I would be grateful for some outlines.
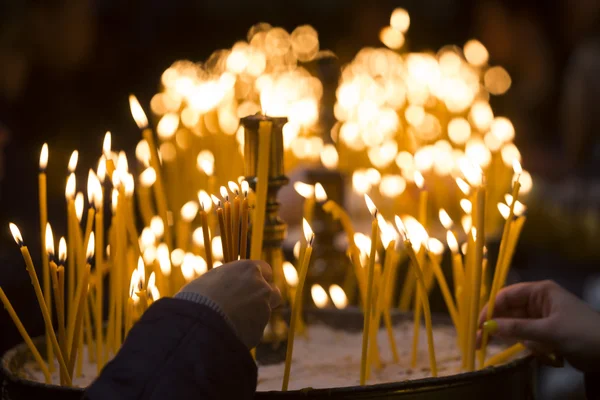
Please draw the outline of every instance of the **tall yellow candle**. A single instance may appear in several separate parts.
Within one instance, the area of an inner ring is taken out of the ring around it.
[[[292,307],[292,312],[290,320],[290,326],[288,330],[288,339],[286,353],[286,358],[284,370],[284,375],[282,385],[282,391],[287,391],[289,383],[293,350],[296,327],[300,318],[299,310],[303,299],[303,290],[312,252],[312,244],[314,239],[314,235],[309,223],[305,220],[303,220],[303,227],[305,239],[306,240],[305,249],[301,252],[303,256],[300,262],[299,279],[294,303]]]
[[[258,133],[259,137],[258,164],[256,180],[256,200],[252,225],[252,234],[250,250],[250,259],[255,260],[261,259],[262,255],[262,246],[264,230],[268,183],[268,178],[270,154],[272,125],[272,121],[260,121]]]
[[[68,178],[65,191],[65,195],[67,200],[67,223],[68,233],[67,237],[68,245],[68,256],[67,279],[68,279],[66,300],[68,308],[68,319],[71,320],[74,313],[74,302],[75,282],[77,254],[77,231],[76,226],[77,222],[74,203],[74,198],[76,190],[76,181],[75,174],[71,173]]]
[[[15,240],[19,246],[37,298],[43,317],[46,329],[49,333],[50,341],[59,363],[60,368],[65,378],[66,385],[71,385],[71,378],[68,372],[67,367],[52,325],[52,321],[46,304],[43,295],[28,248],[24,243],[20,232],[16,224],[10,223],[9,226]]]
[[[44,143],[40,152],[38,182],[38,189],[40,220],[39,219],[40,226],[41,244],[42,252],[46,251],[45,236],[45,232],[47,220],[47,182],[46,171],[49,153],[47,143]],[[51,299],[49,265],[47,257],[42,257],[42,270],[43,276],[44,298],[46,303],[50,305]],[[53,350],[50,342],[49,333],[46,331],[46,350],[47,361],[52,371],[53,368]],[[51,316],[51,310],[49,310]]]
[[[239,195],[239,191],[238,187],[236,183],[232,181],[228,182],[230,191],[235,194],[232,204],[232,240],[233,256],[234,260],[237,260],[239,255],[240,225],[240,211],[241,203]]]
[[[77,346],[78,346],[84,311],[87,301],[88,284],[90,271],[90,266],[88,262],[79,281],[77,295],[77,308],[73,334],[72,333],[72,338],[68,368],[70,377],[73,372],[77,355]],[[93,256],[93,251],[92,254],[88,259],[89,262]],[[89,240],[93,247],[92,240]]]
[[[364,314],[364,320],[362,344],[360,379],[360,384],[365,386],[368,366],[367,363],[367,356],[370,328],[373,299],[373,285],[375,269],[375,262],[378,239],[378,231],[377,210],[374,204],[368,195],[365,194],[365,201],[369,210],[373,216],[371,238],[371,245],[367,281],[367,287],[366,302]]]
[[[242,188],[244,196],[241,207],[241,216],[240,239],[240,258],[245,260],[248,256],[247,252],[248,232],[249,207],[248,198],[248,185],[247,181],[242,181]],[[247,190],[243,190],[245,185]]]
[[[212,197],[215,202],[215,206],[217,207],[216,211],[218,218],[221,237],[221,241],[224,261],[226,263],[231,261],[229,257],[230,255],[229,248],[229,244],[227,234],[225,217],[221,202],[217,197]]]
[[[46,384],[51,384],[51,377],[50,372],[46,363],[43,359],[26,330],[21,321],[18,317],[15,311],[2,288],[0,286],[0,299],[24,341],[27,345],[29,349],[37,363],[44,376]]]
[[[206,260],[208,269],[211,269],[213,264],[213,260],[211,240],[210,236],[208,218],[207,212],[210,211],[212,204],[211,200],[207,193],[201,190],[198,196],[200,206],[200,210],[199,212],[202,229],[204,246],[206,256]]]
[[[231,203],[229,200],[229,195],[226,187],[221,185],[220,192],[222,197],[224,201],[223,205],[224,213],[225,229],[225,233],[222,233],[222,237],[226,234],[227,241],[228,245],[228,257],[229,261],[234,261],[237,257],[234,256],[233,234],[232,229],[232,218]]]

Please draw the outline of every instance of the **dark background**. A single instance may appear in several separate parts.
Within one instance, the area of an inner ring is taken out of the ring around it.
[[[514,81],[507,95],[491,100],[496,115],[507,115],[514,123],[525,166],[534,176],[541,209],[560,210],[559,220],[575,221],[577,215],[583,224],[598,224],[595,182],[598,158],[596,148],[598,121],[596,107],[600,93],[600,60],[599,19],[600,1],[592,0],[409,0],[405,1],[309,0],[302,1],[165,0],[66,0],[60,1],[0,0],[0,141],[4,147],[0,172],[0,282],[33,336],[42,331],[41,317],[33,306],[35,300],[17,248],[7,230],[8,220],[16,222],[33,247],[37,240],[37,169],[40,146],[46,140],[50,147],[49,189],[50,213],[62,215],[64,183],[68,158],[75,147],[80,151],[80,170],[84,172],[97,157],[105,130],[113,131],[113,147],[132,150],[140,135],[130,115],[127,96],[134,92],[145,107],[158,88],[161,73],[176,59],[205,60],[214,50],[231,47],[235,41],[244,39],[251,25],[262,21],[291,30],[302,24],[312,24],[318,32],[322,49],[331,49],[344,65],[364,46],[380,46],[378,35],[395,7],[405,7],[412,16],[407,45],[411,51],[436,50],[447,44],[463,45],[469,38],[478,38],[490,51],[490,64],[504,65]],[[553,278],[590,301],[597,299],[596,253],[582,248],[574,238],[568,250],[565,241],[539,240],[535,226],[529,230],[529,242],[521,246],[514,279]],[[21,340],[4,311],[0,309],[0,352]],[[595,248],[595,230],[579,232]],[[568,232],[554,223],[546,221],[549,231]],[[565,385],[575,384],[577,379],[568,378]]]

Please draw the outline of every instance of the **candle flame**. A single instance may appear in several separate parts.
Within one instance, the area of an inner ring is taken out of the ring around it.
[[[9,227],[12,235],[14,239],[16,242],[20,247],[24,245],[23,239],[19,229],[14,223],[9,223]]]
[[[97,175],[101,183],[104,183],[106,176],[106,171],[107,173],[106,166],[106,159],[104,155],[100,157],[97,168]]]
[[[149,291],[156,286],[156,278],[154,270],[150,275],[148,281],[147,286],[147,290],[149,290]],[[143,261],[140,257],[140,259],[143,264]]]
[[[106,159],[110,159],[111,158],[112,146],[112,135],[110,131],[107,131],[105,134],[102,147],[103,154]]]
[[[153,232],[150,227],[145,227],[142,231],[142,232],[140,236],[140,242],[142,250],[144,250],[149,247],[154,246],[156,241],[156,238]]]
[[[147,167],[140,175],[140,182],[143,186],[147,188],[152,186],[156,181],[157,177],[155,170],[151,167]]]
[[[194,273],[195,273],[193,266],[193,265],[195,261],[195,257],[192,253],[188,253],[184,255],[183,261],[181,265],[181,272],[186,282],[190,282],[194,277]]]
[[[68,164],[68,171],[71,173],[75,172],[78,162],[78,158],[79,154],[77,150],[74,150],[71,155]]]
[[[483,181],[483,173],[480,166],[475,164],[470,160],[466,158],[461,158],[458,163],[460,169],[462,173],[465,177],[468,183],[472,186],[478,186],[482,185]]]
[[[181,266],[184,260],[186,254],[184,250],[180,248],[175,248],[171,253],[171,262],[174,267],[178,267]]]
[[[198,227],[193,231],[192,238],[194,244],[199,247],[204,248],[204,236],[203,231],[201,227]]]
[[[217,197],[215,195],[211,194],[210,196],[211,196],[213,202],[216,207],[221,207],[221,200]]]
[[[435,238],[429,238],[427,242],[427,250],[435,255],[439,256],[443,254],[445,249],[443,243],[439,240]]]
[[[311,288],[311,295],[313,300],[315,304],[318,308],[322,309],[326,307],[329,299],[327,294],[323,287],[318,284],[313,284]]]
[[[293,184],[295,190],[298,194],[306,199],[307,198],[313,197],[315,193],[315,187],[306,183],[298,181]]]
[[[316,201],[320,203],[327,201],[328,197],[326,192],[324,188],[320,183],[316,183],[314,190]]]
[[[289,262],[287,261],[283,263],[283,270],[285,279],[287,283],[290,287],[296,287],[298,283],[299,280],[296,268]]]
[[[329,287],[329,293],[333,303],[337,309],[342,309],[346,308],[348,304],[348,300],[346,295],[343,289],[337,284],[334,284]]]
[[[453,254],[459,253],[458,252],[459,248],[457,240],[455,236],[452,231],[448,230],[446,235],[446,239],[448,244],[448,246]]]
[[[76,216],[79,222],[83,221],[82,220],[84,208],[84,196],[82,192],[78,192],[75,198],[75,199],[74,203]]]
[[[140,290],[143,286],[145,282],[145,265],[142,257],[139,257],[138,260],[137,268],[140,284],[141,282],[140,288]]]
[[[50,257],[53,257],[55,253],[54,240],[51,226],[49,222],[46,224],[45,235],[45,242],[47,255]]]
[[[194,201],[189,201],[183,205],[181,209],[181,216],[184,221],[189,222],[193,221],[196,216],[198,212],[199,206],[197,205],[199,204]]]
[[[320,155],[321,162],[325,168],[332,170],[338,167],[339,160],[339,156],[337,151],[335,145],[331,144],[326,144],[323,148]]]
[[[365,201],[368,209],[369,209],[369,211],[373,217],[376,217],[377,213],[377,209],[375,205],[369,196],[365,193],[364,196]]]
[[[223,262],[219,261],[215,261],[214,263],[213,261],[213,269],[215,269],[223,265]]]
[[[199,276],[202,275],[207,272],[207,263],[203,257],[199,256],[195,256],[195,261],[193,265],[195,273]]]
[[[307,220],[303,218],[303,230],[305,239],[308,245],[308,246],[312,246],[312,242],[314,238],[314,234],[312,229],[310,225]]]
[[[395,215],[395,220],[396,226],[399,232],[403,239],[404,241],[409,240],[405,225],[401,218],[397,215]]]
[[[74,173],[71,173],[68,178],[65,190],[65,195],[67,199],[73,199],[75,195],[76,191],[76,178]]]
[[[461,246],[461,249],[462,253],[466,255],[468,250],[469,244],[468,246],[468,242],[464,242]]]
[[[112,212],[115,213],[116,213],[118,205],[119,198],[119,194],[117,189],[113,188],[113,189],[111,193],[111,202]]]
[[[228,201],[229,199],[229,194],[226,187],[225,186],[221,186],[219,191],[220,191],[221,196],[224,200]]]
[[[249,184],[246,180],[242,180],[240,184],[241,186],[241,190],[245,197],[246,196],[247,198],[249,191]]]
[[[132,273],[130,281],[129,294],[130,298],[136,303],[140,300],[136,293],[138,285],[139,279],[139,274],[137,270],[138,269],[134,269]]]
[[[406,215],[401,218],[402,220],[403,226],[415,249],[417,252],[421,247],[421,246],[426,244],[429,237],[427,232],[423,226],[413,216]]]
[[[152,231],[157,238],[161,238],[163,236],[164,232],[164,224],[162,219],[158,216],[154,216],[153,218],[152,216],[150,227]]]
[[[157,287],[155,286],[154,286],[149,289],[152,300],[155,301],[159,300],[161,296],[159,291]]]
[[[133,117],[139,129],[144,129],[148,127],[148,120],[145,113],[138,100],[135,95],[130,95],[129,97],[130,109]]]
[[[521,175],[523,172],[521,164],[518,159],[514,159],[512,164],[513,170],[516,175]]]
[[[477,229],[476,227],[472,227],[471,232],[472,237],[474,241],[477,241]]]
[[[471,188],[469,184],[461,178],[456,178],[456,181],[457,185],[466,197],[467,196],[470,194]]]
[[[88,200],[90,204],[94,204],[94,197],[96,193],[96,182],[100,185],[99,181],[97,177],[92,169],[90,169],[88,175],[87,186],[87,190]]]
[[[221,236],[213,236],[211,244],[213,256],[216,259],[223,259],[224,255],[223,254],[222,241]]]
[[[239,194],[239,186],[233,181],[229,181],[228,184],[229,190],[233,193],[237,195]]]
[[[417,186],[419,189],[423,189],[424,185],[424,178],[420,171],[415,171],[414,174],[414,181]]]
[[[360,251],[366,255],[370,254],[371,243],[371,239],[367,236],[364,234],[360,232],[356,232],[354,235],[353,240],[355,244],[359,249]]]
[[[168,247],[164,242],[158,245],[156,252],[156,256],[159,262],[159,265],[162,273],[165,277],[169,277],[171,273],[171,263],[169,251]]]
[[[294,246],[293,249],[293,255],[296,260],[298,260],[300,256],[301,246],[301,241],[297,241]]]
[[[532,177],[528,171],[523,171],[523,172],[520,176],[519,183],[520,181],[521,186],[519,192],[519,194],[524,195],[528,194],[532,189],[533,185]],[[514,185],[514,180],[513,183]]]
[[[126,153],[123,150],[118,153],[116,169],[120,171],[123,175],[127,173],[129,170],[128,165],[128,161]]]
[[[212,152],[208,150],[203,150],[198,154],[197,159],[197,167],[208,176],[212,176],[214,172],[214,165],[215,161],[214,156]]]
[[[47,166],[49,154],[48,146],[47,143],[44,143],[41,150],[40,154],[39,163],[39,169],[43,172],[45,171]]]
[[[386,221],[380,214],[377,215],[378,223],[379,227],[381,231],[381,240],[385,248],[387,249],[393,241],[398,241],[398,235],[396,231],[391,224]]]
[[[454,222],[453,221],[448,214],[445,209],[441,208],[440,207],[439,214],[439,218],[442,225],[446,229],[451,229],[451,226],[452,228]]]
[[[359,194],[364,194],[370,190],[371,184],[367,176],[366,171],[362,170],[357,170],[353,172],[352,179],[353,190]]]
[[[148,143],[143,139],[138,142],[138,143],[135,150],[136,157],[140,162],[144,166],[148,167],[150,162],[150,149]]]
[[[160,138],[164,140],[169,139],[174,136],[176,131],[179,126],[179,115],[172,113],[168,113],[163,115],[158,124],[156,128],[157,133]]]
[[[472,212],[472,202],[467,199],[461,199],[460,202],[460,206],[465,213],[467,214],[471,214]]]
[[[472,225],[472,219],[471,215],[464,215],[461,219],[461,224],[465,233],[468,234],[471,229]]]
[[[212,203],[210,195],[205,191],[201,189],[198,193],[198,197],[200,208],[206,212],[209,212],[212,208]]]
[[[66,241],[64,237],[59,238],[58,255],[59,264],[64,264],[66,260],[67,256],[67,245]]]
[[[498,206],[497,206],[500,213],[505,220],[509,218],[510,214],[510,207],[503,203],[498,203]]]
[[[86,252],[86,258],[88,262],[89,263],[94,256],[95,246],[95,236],[93,230],[90,234],[88,241],[88,244]]]

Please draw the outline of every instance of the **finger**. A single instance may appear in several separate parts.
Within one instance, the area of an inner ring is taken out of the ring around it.
[[[258,267],[260,272],[263,277],[267,282],[271,282],[273,277],[273,274],[272,269],[270,265],[264,261],[260,260],[255,260],[257,261],[253,261]]]
[[[281,293],[279,289],[274,285],[273,284],[272,289],[270,296],[269,302],[271,310],[278,308],[282,303],[283,301]]]
[[[511,318],[495,318],[498,328],[495,335],[507,339],[522,341],[531,341],[543,343],[550,345],[551,341],[548,332],[548,328],[546,325],[545,320],[541,319]]]
[[[496,297],[494,309],[493,318],[500,317],[525,318],[527,316],[529,301],[532,294],[539,290],[541,283],[539,282],[528,282],[526,283],[521,283],[509,286],[501,290]],[[480,325],[487,319],[488,305],[486,304],[481,312],[479,320]]]

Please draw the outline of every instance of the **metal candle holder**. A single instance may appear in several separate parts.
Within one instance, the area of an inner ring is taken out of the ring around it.
[[[284,165],[283,161],[284,151],[282,129],[288,119],[284,117],[270,117],[259,114],[240,119],[245,132],[245,176],[251,188],[256,191],[258,161],[259,137],[259,122],[268,120],[272,123],[268,181],[263,242],[263,252],[262,259],[271,265],[273,270],[273,280],[285,298],[287,289],[282,265],[284,260],[282,247],[287,231],[287,225],[278,215],[280,204],[277,200],[277,192],[290,181],[284,174]],[[287,337],[287,326],[280,313],[274,312],[262,341],[276,345],[283,342]],[[250,230],[257,229],[253,225]]]

